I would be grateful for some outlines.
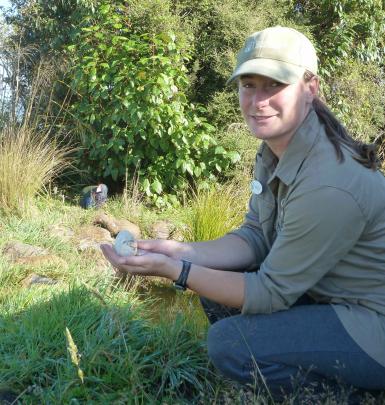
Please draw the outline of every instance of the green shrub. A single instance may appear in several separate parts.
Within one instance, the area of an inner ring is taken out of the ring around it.
[[[342,66],[337,76],[328,79],[324,88],[324,95],[328,103],[332,109],[355,137],[363,142],[372,142],[385,133],[379,129],[385,127],[385,94],[381,86],[385,79],[385,76],[378,67],[373,64],[368,64],[357,61],[347,60]]]
[[[214,128],[202,117],[205,109],[188,103],[185,94],[188,80],[184,63],[187,57],[181,54],[176,37],[172,33],[138,34],[132,32],[129,18],[123,5],[114,7],[106,3],[99,8],[100,21],[83,29],[75,45],[70,46],[75,62],[72,87],[79,97],[72,107],[72,114],[84,128],[80,158],[83,168],[100,178],[124,179],[127,169],[132,172],[137,171],[142,190],[158,205],[176,201],[175,197],[186,189],[190,180],[213,179],[239,157],[236,153],[227,153],[223,147],[218,147],[212,136]]]
[[[202,103],[208,107],[208,119],[211,124],[221,129],[226,127],[230,124],[238,121],[236,108],[238,104],[237,98],[232,88],[225,85],[230,76],[235,64],[237,53],[243,44],[246,37],[251,33],[272,25],[294,25],[286,20],[286,15],[290,9],[291,5],[288,1],[277,2],[272,0],[223,0],[219,2],[215,0],[207,0],[196,2],[184,0],[173,0],[181,17],[182,21],[187,31],[192,33],[191,45],[192,49],[192,57],[188,65],[191,79],[191,83],[188,94],[192,101]]]

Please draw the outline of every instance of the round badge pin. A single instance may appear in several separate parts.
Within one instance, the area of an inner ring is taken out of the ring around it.
[[[258,181],[257,180],[253,180],[251,183],[250,188],[252,193],[258,195],[262,193],[263,187],[262,189],[262,184]]]

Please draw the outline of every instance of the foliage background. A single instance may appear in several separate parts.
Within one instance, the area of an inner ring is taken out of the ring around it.
[[[296,28],[310,37],[318,50],[323,97],[355,137],[365,142],[376,142],[383,151],[385,126],[384,109],[385,102],[384,85],[385,10],[382,0],[321,0],[317,2],[302,0],[286,0],[279,2],[268,0],[237,1],[135,0],[126,1],[96,0],[12,0],[12,9],[6,13],[6,21],[12,26],[13,34],[3,39],[5,51],[12,43],[29,52],[28,56],[13,68],[9,77],[10,85],[20,90],[19,104],[24,104],[36,64],[43,59],[52,61],[49,90],[57,105],[66,105],[51,115],[67,113],[60,125],[76,136],[76,144],[82,148],[75,159],[85,175],[84,181],[102,181],[121,191],[128,172],[128,180],[138,176],[142,191],[159,205],[176,202],[175,196],[182,198],[189,184],[210,180],[221,181],[250,171],[256,146],[246,136],[238,108],[236,89],[224,86],[235,62],[236,54],[247,34],[271,25],[284,25]],[[116,35],[134,41],[137,49],[128,51],[119,40],[109,44],[107,38]],[[145,42],[156,48],[152,58],[143,49]],[[125,77],[119,90],[116,82],[119,75]],[[162,94],[160,102],[151,102],[149,95],[157,97]],[[235,151],[244,158],[236,166],[237,155],[229,151]],[[142,61],[143,70],[135,69],[138,61]],[[96,52],[96,48],[105,46],[106,52]],[[108,13],[102,13],[103,7],[112,7]]]

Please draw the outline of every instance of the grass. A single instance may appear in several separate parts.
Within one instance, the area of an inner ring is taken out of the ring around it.
[[[70,165],[67,157],[70,149],[56,145],[47,132],[40,133],[28,129],[23,126],[16,127],[6,128],[0,132],[0,206],[2,211],[6,214],[12,213],[22,216],[30,212],[34,204],[35,198],[38,193],[43,191],[43,188],[61,171]]]
[[[192,200],[191,205],[191,211],[186,221],[188,226],[185,235],[187,241],[204,241],[214,239],[223,236],[224,234],[237,227],[241,224],[246,210],[246,203],[248,198],[247,177],[241,182],[235,183],[231,183],[206,190],[199,191]]]
[[[24,393],[21,398],[28,403],[68,403],[75,400],[84,403],[150,403],[168,399],[172,404],[177,397],[194,398],[206,383],[202,375],[209,375],[203,344],[203,330],[179,314],[168,311],[168,321],[154,323],[154,305],[158,305],[154,299],[139,299],[137,284],[128,291],[111,277],[94,273],[92,255],[87,262],[70,242],[64,243],[46,234],[46,227],[60,218],[62,223],[64,218],[51,208],[31,218],[20,221],[17,217],[1,217],[1,228],[0,249],[9,239],[16,239],[47,248],[53,253],[66,258],[69,266],[65,273],[60,274],[60,269],[40,268],[38,274],[61,279],[60,283],[54,286],[34,286],[25,289],[20,282],[31,271],[19,265],[13,265],[0,255],[0,352],[2,356],[2,366],[0,370],[1,389],[10,389],[17,393]],[[71,211],[67,224],[86,222],[90,212],[62,205],[61,213]],[[69,335],[78,351],[78,364],[74,364],[74,358],[68,350],[70,346]]]
[[[0,216],[0,249],[11,239],[40,246],[65,259],[69,266],[65,270],[48,266],[39,268],[39,274],[58,279],[59,283],[55,285],[23,287],[21,281],[34,270],[10,263],[4,256],[0,254],[0,391],[10,390],[19,395],[19,402],[24,404],[57,404],[61,403],[114,404],[272,404],[270,398],[259,389],[254,394],[220,377],[209,363],[205,346],[205,338],[208,326],[197,296],[191,293],[177,294],[167,282],[145,282],[138,277],[127,287],[112,276],[95,271],[95,257],[91,254],[79,253],[72,241],[64,242],[48,233],[49,226],[59,222],[72,228],[91,221],[96,212],[82,209],[45,196],[36,204],[40,209],[35,216],[22,219],[15,216]],[[114,199],[105,206],[107,211],[114,210],[116,216],[124,217],[124,211],[118,211],[120,205]],[[288,399],[287,404],[295,403]],[[325,402],[330,404],[341,402]]]

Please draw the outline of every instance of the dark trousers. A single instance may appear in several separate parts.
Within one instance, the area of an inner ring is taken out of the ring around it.
[[[201,296],[201,302],[211,324],[208,336],[208,353],[213,365],[226,376],[241,383],[254,385],[267,388],[271,396],[276,400],[282,400],[285,395],[292,395],[305,389],[316,394],[322,392],[326,389],[338,392],[355,387],[351,403],[359,403],[358,399],[367,391],[376,394],[385,389],[385,368],[370,357],[357,345],[343,327],[332,306],[315,304],[309,297],[304,296],[290,309],[269,314],[241,315],[239,310],[222,306]]]

